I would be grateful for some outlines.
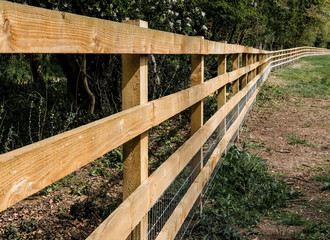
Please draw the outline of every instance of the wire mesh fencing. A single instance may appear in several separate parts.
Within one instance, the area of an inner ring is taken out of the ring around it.
[[[200,164],[196,164],[192,165],[192,160],[191,160],[180,173],[148,212],[148,233],[144,239],[151,240],[156,239],[158,235],[185,194],[186,194],[194,179],[192,178],[198,174]],[[225,133],[232,125],[235,121],[255,92],[260,83],[264,81],[268,73],[275,65],[272,63],[260,77],[255,84],[251,87],[247,93],[231,111],[227,115],[204,144],[202,149],[203,151],[203,156],[200,161],[205,165],[210,158],[213,152],[221,140]],[[199,208],[193,207],[179,230],[175,238],[176,239],[180,240],[184,238],[187,232],[191,232],[198,216]],[[207,201],[212,192],[213,188],[212,183],[217,173],[221,166],[221,161],[219,161],[202,191],[202,196],[201,194],[202,201]],[[234,142],[239,133],[240,128],[243,126],[245,120],[256,100],[251,104],[237,130],[233,135],[227,146],[228,149]],[[281,65],[286,64],[288,60],[279,62]]]

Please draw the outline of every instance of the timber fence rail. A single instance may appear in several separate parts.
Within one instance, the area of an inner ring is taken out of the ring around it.
[[[301,47],[276,51],[268,51],[232,44],[209,41],[199,37],[192,37],[148,29],[147,23],[139,20],[120,23],[0,1],[0,53],[122,54],[123,111],[105,118],[7,153],[0,154],[0,212],[123,144],[124,150],[124,201],[87,239],[91,239],[138,239],[169,239],[180,238],[189,219],[189,215],[194,206],[199,206],[200,199],[213,176],[223,153],[228,145],[232,143],[253,103],[258,92],[258,86],[265,80],[272,70],[284,66],[301,57],[330,53],[328,49]],[[192,63],[191,87],[153,101],[148,101],[148,62],[147,54],[191,54]],[[153,173],[148,177],[148,130],[188,108],[191,108],[191,137]],[[218,76],[204,82],[204,55],[218,55]],[[203,124],[203,99],[216,92],[218,104],[218,110],[207,122]],[[232,57],[233,71],[226,72],[227,60]],[[227,83],[232,85],[231,99],[227,99],[226,87]],[[203,152],[203,147],[206,142],[211,142],[209,150]],[[178,188],[176,182],[180,182]]]

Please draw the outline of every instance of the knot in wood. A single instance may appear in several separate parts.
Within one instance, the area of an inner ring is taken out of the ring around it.
[[[8,31],[9,27],[9,20],[8,19],[4,19],[6,20],[4,21],[2,29],[4,33],[5,32],[6,33]]]

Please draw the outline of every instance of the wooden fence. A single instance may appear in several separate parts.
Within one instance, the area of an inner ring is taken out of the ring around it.
[[[185,219],[200,196],[205,185],[209,179],[222,154],[239,129],[258,92],[258,85],[268,76],[272,69],[283,66],[299,58],[309,55],[329,53],[329,50],[309,47],[301,47],[276,51],[268,51],[232,44],[209,41],[199,37],[192,37],[148,29],[147,23],[139,20],[120,23],[12,3],[0,0],[0,53],[29,53],[122,54],[123,111],[105,118],[24,147],[4,154],[0,155],[0,212],[96,159],[119,146],[124,145],[124,201],[87,239],[126,239],[134,229],[139,229],[137,238],[148,239],[148,212],[190,161],[196,170],[189,188],[155,238],[160,239],[174,239]],[[159,99],[148,101],[148,54],[191,54],[191,87]],[[191,108],[191,137],[152,174],[148,177],[148,130],[188,108]],[[204,56],[209,54],[218,55],[218,76],[204,82]],[[218,110],[207,122],[203,124],[203,99],[216,91],[218,102]],[[202,146],[219,127],[222,132],[221,137],[209,159],[203,164]],[[226,99],[226,84],[232,84],[231,100]],[[226,72],[226,64],[230,56],[233,60],[232,72]],[[229,112],[235,116],[229,127],[226,122]]]

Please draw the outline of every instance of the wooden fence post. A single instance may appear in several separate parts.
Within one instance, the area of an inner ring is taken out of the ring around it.
[[[256,63],[257,61],[257,54],[253,54],[253,63]],[[254,79],[257,75],[257,68],[253,70],[253,77]]]
[[[235,54],[231,55],[233,56],[233,65],[232,70],[234,71],[238,69],[239,67],[239,54]],[[234,79],[232,87],[233,91],[233,96],[239,92],[239,79],[235,80]]]
[[[239,91],[239,85],[240,79],[236,79],[238,80],[234,80],[232,84],[232,96],[236,95]],[[239,69],[239,54],[233,54],[233,62],[232,71]],[[234,107],[232,111],[233,111],[232,120],[233,118],[232,122],[234,122],[238,116],[239,114],[239,103]],[[233,141],[237,142],[239,138],[238,133]]]
[[[249,54],[243,53],[242,56],[242,67],[248,66],[247,65],[247,55]],[[247,78],[248,74],[247,74],[243,76],[242,79],[241,84],[242,82],[242,84],[241,88],[243,89],[247,84]]]
[[[222,74],[226,73],[227,55],[223,54],[224,55],[218,55],[218,70],[217,68],[218,75],[222,75]],[[217,97],[217,105],[218,111],[226,102],[226,85],[224,85],[221,89],[220,87]],[[218,136],[220,140],[225,134],[226,132],[226,118],[224,118],[222,122],[223,123],[220,123],[218,131]]]
[[[128,109],[135,106],[148,102],[148,55],[130,54],[128,55],[122,55],[122,110]],[[126,199],[144,180],[148,178],[148,132],[145,132],[129,141],[123,145],[123,198]],[[128,239],[134,240],[137,239],[144,239],[147,234],[148,226],[148,219],[147,215],[134,230]],[[140,20],[131,20],[129,21],[125,21],[125,23],[142,27],[148,28],[148,23]]]
[[[191,86],[195,86],[204,82],[204,56],[199,54],[191,55]],[[193,135],[197,130],[203,126],[203,100],[191,106],[191,135]],[[191,164],[191,168],[193,172],[192,175],[192,182],[196,178],[203,167],[203,149],[200,149],[193,158]],[[196,202],[195,206],[199,206],[200,210],[202,210],[202,206],[201,197],[199,197]]]
[[[253,63],[253,54],[248,54],[248,65],[252,65]],[[253,71],[251,71],[248,73],[247,82],[248,84],[251,80],[252,82],[253,76]]]

